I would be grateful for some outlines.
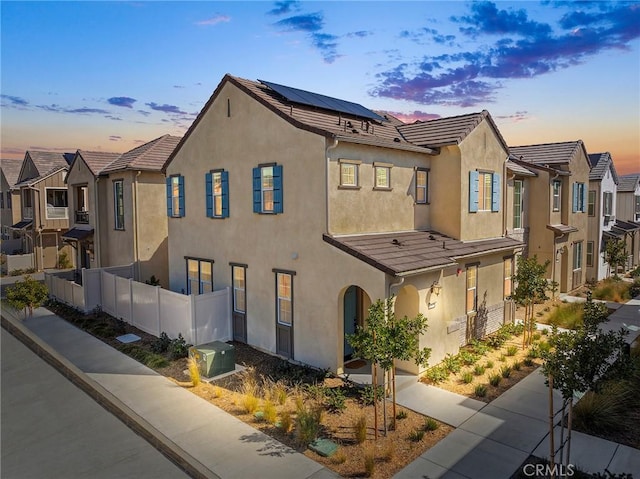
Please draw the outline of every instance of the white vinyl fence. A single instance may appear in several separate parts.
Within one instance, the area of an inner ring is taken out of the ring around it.
[[[3,266],[7,273],[16,270],[24,270],[29,269],[34,267],[34,261],[33,252],[28,254],[15,254],[17,255],[10,254],[6,255],[6,262]]]
[[[58,300],[82,310],[86,313],[98,307],[110,315],[129,323],[141,330],[157,337],[163,332],[173,339],[181,334],[188,343],[197,345],[215,341],[228,341],[232,339],[230,287],[207,294],[188,296],[132,280],[128,268],[119,269],[111,268],[82,270],[82,286],[45,273],[45,282],[49,288],[49,294]]]

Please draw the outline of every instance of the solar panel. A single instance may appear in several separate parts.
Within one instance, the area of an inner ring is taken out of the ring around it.
[[[307,105],[349,114],[382,122],[387,120],[385,118],[359,104],[331,97],[270,82],[259,80],[262,83],[291,102]]]

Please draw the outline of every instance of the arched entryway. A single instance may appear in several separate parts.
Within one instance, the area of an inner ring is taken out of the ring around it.
[[[362,326],[366,317],[368,309],[371,304],[371,300],[365,291],[361,288],[355,285],[351,285],[345,290],[343,298],[343,313],[344,359],[351,359],[353,354],[353,349],[348,342],[346,338],[348,334],[353,334],[358,326]]]

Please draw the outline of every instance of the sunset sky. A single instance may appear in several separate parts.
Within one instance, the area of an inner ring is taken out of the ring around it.
[[[73,152],[77,149],[122,152],[167,133],[183,135],[226,73],[253,80],[262,79],[359,103],[369,108],[388,111],[407,121],[458,115],[487,109],[511,146],[583,139],[589,153],[610,151],[619,174],[640,172],[640,2],[565,1],[509,2],[406,1],[154,2],[147,1],[79,2],[1,2],[1,158],[23,158],[26,149]]]

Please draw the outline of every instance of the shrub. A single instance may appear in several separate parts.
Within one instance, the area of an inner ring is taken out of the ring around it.
[[[426,371],[425,377],[430,381],[435,384],[439,383],[447,379],[449,374],[448,370],[442,366],[435,366]]]
[[[425,432],[423,429],[418,429],[411,431],[409,434],[408,439],[413,442],[418,442],[422,440],[424,436]]]
[[[468,384],[470,384],[473,380],[474,376],[472,372],[471,371],[467,371],[463,373],[462,378],[463,383]]]
[[[485,384],[477,384],[474,390],[474,394],[478,397],[485,397],[487,392],[487,388]]]
[[[277,417],[277,413],[276,408],[274,404],[271,400],[266,400],[263,405],[263,419],[271,424],[275,424]]]
[[[494,367],[494,362],[492,360],[488,360],[485,365],[486,369],[490,369]]]
[[[568,303],[563,304],[550,314],[548,320],[549,324],[557,326],[561,328],[570,329],[574,329],[582,324],[584,313],[584,303]]]
[[[425,421],[424,427],[425,431],[434,431],[438,429],[439,428],[439,424],[435,419],[431,418],[426,418]]]
[[[505,354],[501,354],[499,358],[499,361],[502,362],[506,362],[506,356]]]
[[[342,411],[346,408],[346,396],[341,388],[327,388],[325,391],[324,403],[328,411],[332,413],[338,413]]]
[[[155,339],[151,345],[151,349],[154,353],[161,354],[167,352],[170,344],[171,344],[171,340],[165,332],[161,332],[160,337]]]
[[[502,379],[502,377],[500,373],[495,373],[489,376],[489,382],[492,386],[497,387],[500,383]]]
[[[487,344],[492,348],[494,349],[498,349],[504,344],[505,340],[505,338],[501,335],[496,333],[490,336],[486,339]]]
[[[512,370],[512,367],[506,365],[500,368],[500,373],[503,378],[509,378],[511,374]]]
[[[293,423],[290,412],[288,411],[283,411],[280,415],[280,427],[284,433],[288,433],[292,430]]]
[[[355,420],[353,424],[354,430],[354,436],[357,443],[361,444],[365,442],[367,437],[367,427],[366,416],[362,415]]]
[[[459,358],[463,365],[468,366],[475,364],[478,360],[479,356],[468,350],[462,350],[458,355]]]
[[[573,412],[574,427],[590,434],[596,434],[605,432],[616,431],[624,429],[630,419],[627,413],[627,405],[633,401],[634,392],[632,387],[627,383],[610,383],[598,393],[591,391],[587,392],[574,407]]]
[[[59,254],[57,262],[57,268],[60,269],[68,269],[72,267],[72,264],[68,257],[67,253],[63,251]]]
[[[490,349],[490,348],[485,342],[477,340],[478,339],[472,339],[470,343],[469,344],[471,348],[476,354],[481,356],[487,353]]]
[[[541,333],[539,332],[535,332],[537,333],[534,333],[532,337],[534,341],[537,341],[541,339]]]
[[[275,400],[281,405],[285,404],[288,396],[288,392],[285,384],[280,381],[274,384],[272,394]]]
[[[485,371],[485,366],[476,364],[478,365],[475,365],[473,373],[474,375],[479,376],[483,375]]]
[[[633,293],[631,292],[629,284],[614,278],[607,278],[599,283],[593,291],[593,298],[596,299],[618,302],[624,302],[634,297]]]
[[[170,344],[168,349],[170,358],[174,360],[182,358],[187,357],[188,353],[189,346],[186,342],[181,333],[179,333],[178,338],[171,340]]]
[[[382,386],[378,386],[376,391],[373,385],[367,385],[361,389],[359,399],[362,404],[366,406],[374,404],[374,391],[376,392],[376,396],[378,403],[382,400],[384,396],[384,389]]]
[[[518,351],[518,347],[514,345],[507,347],[506,355],[509,356],[515,356]]]
[[[155,275],[153,275],[147,280],[145,280],[145,284],[151,285],[154,286],[159,286],[160,284],[160,280],[155,277]]]
[[[406,419],[408,416],[407,412],[403,410],[400,410],[396,415],[396,419],[399,420]]]
[[[301,446],[306,446],[317,438],[320,430],[322,415],[322,409],[318,407],[302,407],[297,413],[295,430],[297,442]]]
[[[632,299],[640,295],[640,278],[636,278],[632,284],[629,288],[629,295]]]
[[[6,299],[8,304],[18,310],[27,309],[31,317],[34,308],[37,308],[46,301],[48,294],[48,290],[45,284],[32,278],[31,276],[25,275],[22,281],[16,281],[13,286],[8,287],[6,291]]]
[[[363,448],[363,456],[365,472],[365,477],[369,477],[373,476],[375,469],[375,448],[371,447],[366,447],[368,448]]]
[[[382,457],[385,462],[389,462],[394,458],[396,451],[395,442],[391,441],[389,441],[385,443],[382,453]]]
[[[533,365],[534,363],[532,358],[531,357],[527,357],[523,360],[523,364],[528,367],[534,366]]]
[[[342,448],[338,448],[334,454],[330,457],[331,462],[334,464],[342,464],[347,461],[347,456],[345,452]]]
[[[188,363],[188,367],[189,373],[193,386],[196,386],[200,384],[201,380],[200,373],[197,362],[193,358],[189,358]]]
[[[515,361],[512,365],[513,370],[518,371],[520,371],[522,366],[522,363],[519,361]]]
[[[254,394],[250,393],[244,395],[242,399],[242,405],[245,411],[249,414],[253,414],[257,410],[259,402],[258,398]]]
[[[118,347],[117,349],[150,368],[156,369],[164,367],[170,363],[162,356],[152,352],[148,351],[141,347],[135,344],[124,344]]]
[[[630,272],[630,276],[633,278],[637,278],[640,277],[640,265]]]
[[[459,356],[455,355],[447,354],[442,362],[442,366],[448,371],[452,373],[457,373],[461,370],[462,366],[462,362]]]

